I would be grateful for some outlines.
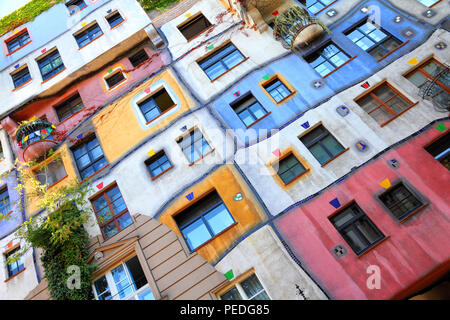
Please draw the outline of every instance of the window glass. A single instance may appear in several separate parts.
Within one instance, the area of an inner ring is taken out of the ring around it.
[[[428,152],[438,161],[445,167],[450,170],[450,133],[447,133],[429,146],[425,148],[427,152]]]
[[[26,67],[21,70],[15,73],[11,74],[11,75],[14,85],[15,88],[19,87],[24,84],[30,80],[31,80],[31,75],[30,75],[28,67]]]
[[[183,35],[187,40],[189,40],[193,38],[211,26],[211,23],[202,15],[204,14],[200,14],[179,27],[178,28]]]
[[[210,79],[213,80],[217,78],[228,70],[235,66],[241,62],[245,59],[238,49],[231,43],[204,59],[199,62],[200,67],[202,68]]]

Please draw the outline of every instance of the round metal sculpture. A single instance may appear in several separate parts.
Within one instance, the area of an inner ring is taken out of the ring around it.
[[[45,120],[37,120],[26,123],[19,127],[16,133],[16,139],[20,148],[23,150],[21,156],[24,161],[29,161],[37,158],[56,144],[51,134],[55,128],[51,123]]]

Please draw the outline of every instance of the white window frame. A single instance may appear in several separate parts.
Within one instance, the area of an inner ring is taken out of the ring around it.
[[[221,296],[232,289],[235,288],[237,289],[244,301],[245,300],[251,300],[258,295],[264,291],[268,296],[271,301],[272,299],[263,283],[256,273],[253,273],[236,283],[231,287],[230,287],[224,292],[222,294],[219,298],[222,301]],[[247,296],[244,289],[242,288],[241,283],[249,278],[254,275],[255,275],[258,280],[260,283],[263,289],[254,295],[250,297]]]

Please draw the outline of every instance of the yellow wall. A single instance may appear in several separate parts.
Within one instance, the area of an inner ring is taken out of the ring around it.
[[[168,226],[179,235],[181,234],[175,221],[174,216],[188,207],[193,204],[206,193],[214,189],[218,192],[237,224],[225,232],[214,238],[205,245],[196,250],[200,255],[208,261],[213,263],[218,260],[225,251],[230,248],[232,244],[253,228],[265,220],[265,215],[248,186],[236,170],[232,165],[225,165],[194,186],[172,204],[159,218],[160,221]],[[242,193],[244,199],[238,202],[233,199],[238,193]],[[190,201],[184,196],[192,192],[194,195],[194,200]]]

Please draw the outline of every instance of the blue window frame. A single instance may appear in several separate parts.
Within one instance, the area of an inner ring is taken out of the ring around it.
[[[309,11],[314,14],[315,14],[321,10],[328,6],[336,0],[307,0],[306,2],[306,6]]]
[[[10,206],[10,202],[8,190],[9,189],[5,188],[4,189],[0,191],[0,213],[4,215],[8,214],[11,210]]]
[[[111,28],[115,27],[123,21],[124,21],[123,16],[122,18],[121,14],[117,11],[111,15],[107,17],[106,18]]]
[[[48,79],[59,72],[65,68],[61,57],[57,49],[49,54],[42,58],[37,61],[41,72],[42,77],[44,81]]]
[[[252,94],[248,94],[237,101],[233,102],[231,106],[239,117],[246,127],[248,127],[258,120],[266,116],[268,112],[264,109],[262,105],[256,100]]]
[[[11,75],[14,85],[15,88],[19,87],[28,81],[31,80],[31,75],[30,75],[28,67],[25,67],[19,71],[12,74]]]
[[[292,94],[291,90],[278,78],[271,81],[263,86],[264,88],[277,103],[281,102],[283,100]]]
[[[178,143],[189,162],[192,163],[200,159],[208,153],[212,151],[211,147],[206,140],[200,130],[196,128],[188,134],[180,139]]]
[[[164,151],[161,151],[146,161],[146,164],[150,172],[152,178],[155,178],[159,176],[172,167],[172,165],[170,161]]]
[[[82,179],[85,179],[91,176],[107,165],[107,162],[104,156],[103,151],[96,137],[95,136],[87,141],[81,144],[76,146],[72,149],[76,163]]]
[[[305,58],[306,61],[323,77],[342,65],[351,58],[341,50],[334,44],[329,44],[310,55]]]
[[[9,54],[17,50],[31,41],[30,37],[27,31],[26,31],[6,42]]]
[[[15,275],[24,269],[24,264],[22,258],[23,257],[19,257],[16,262],[7,263],[7,267],[8,275],[9,278]],[[8,259],[17,253],[21,249],[19,248],[21,247],[17,248],[7,254],[6,255],[6,259]]]
[[[137,104],[138,105],[146,120],[148,124],[149,123],[163,113],[171,109],[174,105],[173,101],[165,89],[162,89],[153,95],[142,102]]]
[[[79,33],[75,35],[74,36],[80,48],[83,47],[97,38],[103,34],[103,33],[101,29],[97,23],[94,24],[94,25]]]
[[[346,33],[347,37],[351,40],[362,49],[366,51],[376,59],[379,60],[383,58],[387,54],[402,44],[402,42],[390,34],[380,27],[375,25],[373,22],[368,20]]]
[[[175,216],[175,220],[179,228],[191,251],[193,251],[206,242],[215,237],[220,233],[235,223],[234,219],[216,191],[213,191],[190,207]]]
[[[206,73],[210,80],[214,80],[229,70],[237,65],[245,59],[244,55],[231,43],[230,43],[225,46],[219,50],[198,62],[203,71]]]
[[[73,0],[66,3],[67,8],[69,9],[70,15],[72,15],[78,12],[87,7],[86,3],[82,0]]]

